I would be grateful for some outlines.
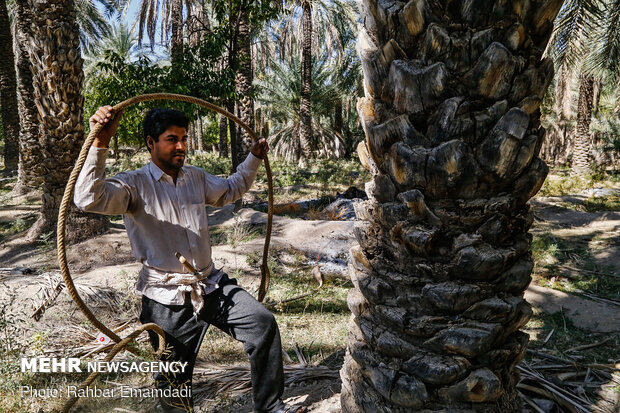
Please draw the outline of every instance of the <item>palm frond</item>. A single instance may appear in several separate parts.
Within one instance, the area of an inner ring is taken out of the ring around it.
[[[593,35],[594,39],[593,43],[598,47],[593,52],[589,69],[598,78],[607,77],[608,81],[614,84],[618,83],[618,69],[620,66],[620,0],[614,0],[607,3],[605,7],[605,18],[601,20],[601,27]]]
[[[594,29],[603,17],[603,11],[600,4],[597,0],[569,0],[563,6],[555,20],[555,29],[552,37],[550,55],[557,65],[567,64],[569,67],[573,67],[579,63],[586,56],[590,42],[590,37]]]
[[[80,29],[80,42],[83,47],[87,47],[91,42],[104,36],[109,34],[110,28],[109,24],[96,6],[92,0],[76,0],[74,4],[76,15],[76,21]]]

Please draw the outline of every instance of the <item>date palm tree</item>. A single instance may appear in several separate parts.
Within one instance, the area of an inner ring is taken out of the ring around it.
[[[42,158],[39,142],[39,133],[37,121],[37,109],[34,103],[33,72],[32,73],[29,53],[27,47],[28,42],[32,37],[30,31],[31,24],[29,10],[24,2],[16,1],[14,6],[15,12],[14,28],[15,42],[15,68],[17,76],[18,106],[20,122],[19,137],[19,153],[18,180],[12,192],[13,195],[19,195],[40,187],[43,179]]]
[[[113,23],[110,27],[109,33],[97,39],[90,42],[84,49],[83,58],[84,56],[84,71],[87,82],[90,77],[96,73],[98,64],[104,61],[106,52],[113,52],[125,62],[129,62],[133,59],[143,54],[144,49],[138,45],[138,37],[133,28],[128,27],[125,23]]]
[[[79,34],[73,0],[16,0],[18,7],[29,17],[27,30],[25,32],[32,71],[32,79],[34,102],[37,112],[38,133],[42,157],[43,189],[41,216],[29,231],[28,237],[33,240],[43,233],[54,231],[59,206],[70,171],[73,167],[84,138],[83,121],[83,97],[81,93],[83,77]],[[70,238],[75,239],[99,232],[105,227],[106,221],[94,216],[81,214],[74,209],[69,218]]]
[[[299,139],[304,156],[308,159],[312,154],[313,127],[311,110],[312,82],[312,58],[318,56],[322,48],[326,46],[330,53],[340,57],[346,45],[345,39],[349,30],[357,24],[354,3],[349,0],[295,0],[287,3],[282,19],[275,24],[274,28],[281,43],[279,47],[281,57],[291,59],[294,51],[301,55],[301,98],[299,104]]]
[[[38,112],[34,94],[33,79],[33,72],[30,55],[29,43],[34,37],[32,31],[32,12],[28,2],[16,0],[8,4],[15,16],[14,23],[15,49],[15,69],[17,73],[18,105],[20,121],[19,138],[19,154],[18,181],[11,193],[17,195],[40,187],[43,181],[44,169],[44,155],[41,150],[39,137]],[[80,28],[79,33],[80,44],[87,46],[94,40],[109,33],[109,25],[95,4],[100,4],[109,16],[120,5],[114,0],[77,0],[74,5],[76,12],[76,20]]]
[[[4,52],[4,57],[0,62],[0,105],[2,117],[2,124],[4,135],[4,173],[12,173],[17,171],[19,146],[18,142],[19,130],[19,117],[17,105],[16,86],[16,75],[14,63],[13,41],[6,2],[3,1],[0,5],[0,46]]]
[[[515,387],[518,379],[514,367],[524,356],[529,336],[518,330],[531,318],[531,308],[523,298],[533,266],[530,249],[532,213],[527,201],[539,190],[549,169],[537,156],[545,131],[540,125],[540,101],[553,76],[553,64],[550,58],[541,58],[552,33],[554,20],[563,2],[558,0],[496,2],[486,1],[411,1],[406,3],[397,1],[363,2],[361,13],[364,24],[358,42],[365,82],[365,96],[357,105],[367,140],[358,146],[358,154],[373,176],[366,189],[369,199],[355,209],[359,220],[355,229],[359,245],[351,249],[349,267],[354,286],[346,300],[353,314],[349,325],[348,348],[341,374],[343,382],[341,397],[342,412],[520,412],[520,404]]]
[[[274,60],[269,66],[270,70],[256,82],[258,94],[257,102],[262,114],[272,122],[269,143],[273,150],[275,155],[292,162],[301,160],[303,156],[302,144],[299,138],[299,130],[301,126],[301,119],[299,109],[299,102],[301,98],[301,86],[299,71],[301,64],[298,55],[294,54],[292,60]],[[331,62],[326,58],[318,62],[314,61],[312,76],[311,117],[314,133],[309,143],[311,152],[325,157],[338,158],[344,155],[345,148],[340,135],[331,127],[329,120],[336,105],[343,100],[344,83],[349,81],[338,76],[340,72],[335,62]],[[346,61],[343,65],[354,66],[350,61]]]
[[[564,4],[556,20],[556,26],[549,53],[558,67],[578,71],[579,90],[573,150],[572,173],[581,176],[590,172],[591,164],[592,138],[590,131],[590,125],[597,106],[601,82],[617,83],[619,71],[618,64],[620,57],[620,27],[618,21],[620,17],[620,1],[569,0]]]

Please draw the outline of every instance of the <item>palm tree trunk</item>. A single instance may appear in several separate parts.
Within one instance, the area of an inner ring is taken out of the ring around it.
[[[254,130],[254,110],[253,89],[252,85],[253,79],[251,40],[251,24],[249,18],[248,9],[242,8],[239,14],[238,34],[237,38],[238,62],[238,69],[236,75],[236,90],[238,98],[238,105],[241,119]],[[239,152],[238,159],[244,159],[249,154],[252,143],[251,137],[243,130],[241,130],[238,148]]]
[[[353,314],[349,326],[348,348],[342,372],[342,412],[520,412],[516,386],[518,376],[514,368],[524,355],[529,336],[519,330],[533,314],[522,294],[531,280],[532,261],[528,231],[533,219],[528,200],[539,190],[549,169],[537,156],[545,132],[540,125],[540,101],[553,76],[552,61],[541,57],[552,30],[552,23],[562,4],[562,0],[543,0],[537,3],[448,1],[421,2],[367,1],[362,11],[363,28],[357,41],[365,80],[365,95],[357,106],[367,140],[358,149],[373,177],[365,186],[369,199],[355,208],[359,221],[354,229],[360,245],[351,249],[349,267],[354,287],[346,300]]]
[[[31,18],[26,0],[19,0],[15,1],[16,12],[14,30],[16,50],[16,64],[20,129],[19,134],[19,155],[18,180],[12,192],[16,196],[41,187],[43,179],[43,160],[39,140],[38,113],[34,101],[33,72],[32,74],[29,52],[26,47],[32,36],[30,32]]]
[[[65,186],[84,139],[83,120],[83,98],[81,91],[83,76],[79,45],[79,33],[75,18],[74,6],[72,0],[17,0],[27,5],[31,18],[30,32],[32,36],[26,44],[30,47],[30,56],[33,69],[33,80],[35,104],[38,112],[39,131],[43,156],[43,190],[41,216],[29,232],[28,236],[32,241],[41,234],[55,231],[57,215]],[[80,213],[74,207],[68,218],[68,242],[74,241],[101,232],[106,228],[107,220],[103,217]]]
[[[172,36],[170,46],[171,44],[171,63],[173,67],[178,67],[179,60],[182,60],[183,50],[183,0],[172,0],[171,6],[171,26]]]
[[[188,20],[189,40],[189,44],[192,46],[197,46],[200,41],[203,37],[210,29],[209,19],[206,13],[205,3],[196,1],[196,2],[191,3]]]
[[[198,115],[197,120],[197,148],[200,153],[204,152],[203,151],[203,121],[202,116]]]
[[[226,117],[222,115],[219,115],[219,157],[228,157],[228,122]]]
[[[334,130],[339,134],[337,135],[342,136],[343,124],[343,110],[342,99],[338,99],[334,107]]]
[[[580,78],[578,106],[576,131],[575,135],[572,167],[571,171],[574,175],[583,176],[590,171],[590,153],[592,144],[589,130],[592,117],[594,89],[594,78],[582,72]]]
[[[4,56],[0,61],[0,103],[4,136],[4,173],[11,174],[17,172],[19,156],[19,119],[17,97],[17,86],[14,55],[13,48],[13,39],[10,27],[6,2],[0,2],[0,47],[2,48]]]
[[[190,121],[188,125],[187,131],[188,135],[187,149],[189,153],[193,153],[193,152],[195,148],[195,138],[194,123]]]
[[[564,121],[569,120],[572,116],[572,112],[571,108],[572,104],[571,94],[572,84],[571,73],[566,63],[560,67],[557,78],[556,95],[555,101],[556,105],[556,112],[560,121]]]
[[[235,172],[238,166],[242,162],[242,158],[239,157],[240,152],[239,147],[239,136],[237,132],[237,127],[236,123],[229,120],[228,123],[228,127],[230,138],[231,160],[232,166],[231,173]],[[226,110],[232,114],[235,114],[235,105],[233,101],[230,101]],[[241,209],[242,203],[242,198],[234,202],[234,210],[235,212]]]
[[[302,4],[303,13],[302,16],[302,29],[303,39],[301,69],[301,85],[300,108],[300,141],[304,157],[310,159],[312,152],[312,145],[311,102],[311,72],[312,62],[311,58],[312,38],[312,13],[310,1],[304,0]]]
[[[567,64],[563,64],[560,68],[557,77],[555,96],[555,104],[556,122],[551,124],[551,129],[547,131],[539,156],[546,162],[556,165],[566,165],[568,161],[572,156],[574,137],[574,129],[571,124],[573,116],[572,105],[572,74]]]
[[[597,116],[599,112],[598,112],[600,101],[601,94],[603,86],[602,81],[598,80],[595,80],[593,86],[593,102],[592,106],[593,110],[593,116]]]

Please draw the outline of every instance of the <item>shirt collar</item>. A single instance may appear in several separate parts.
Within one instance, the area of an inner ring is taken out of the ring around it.
[[[158,167],[155,163],[151,160],[149,164],[148,165],[148,170],[152,177],[155,181],[159,181],[164,175],[172,180],[172,178]],[[177,177],[177,182],[183,180],[185,173],[185,166],[183,166],[179,171],[179,173]]]

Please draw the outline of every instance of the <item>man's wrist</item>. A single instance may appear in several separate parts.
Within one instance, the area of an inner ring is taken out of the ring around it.
[[[103,149],[108,148],[110,140],[100,140],[99,138],[95,138],[92,144],[92,146]]]

